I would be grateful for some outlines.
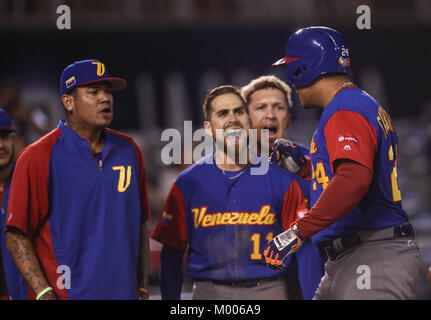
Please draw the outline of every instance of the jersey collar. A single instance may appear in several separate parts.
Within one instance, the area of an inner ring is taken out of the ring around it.
[[[91,151],[89,145],[88,140],[82,138],[75,132],[65,124],[66,120],[60,120],[58,125],[57,128],[61,130],[64,134],[71,138],[75,143],[80,145],[84,148],[89,150],[91,154]],[[108,154],[111,150],[113,146],[113,141],[112,136],[109,132],[108,130],[104,129],[102,133],[104,140],[104,145],[103,149],[101,153],[101,159],[105,159]]]

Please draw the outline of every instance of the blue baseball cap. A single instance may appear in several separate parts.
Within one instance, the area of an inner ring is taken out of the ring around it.
[[[15,131],[15,130],[11,125],[11,121],[9,116],[5,110],[0,108],[0,131]]]
[[[117,91],[126,87],[127,83],[124,79],[116,77],[110,77],[105,65],[101,62],[94,59],[77,61],[65,68],[62,73],[60,80],[60,91],[61,95],[66,94],[76,87],[87,85],[103,81],[106,81],[110,83],[112,91]]]

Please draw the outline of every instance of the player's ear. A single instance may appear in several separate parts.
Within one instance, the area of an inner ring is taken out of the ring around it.
[[[74,99],[72,95],[64,94],[63,94],[62,98],[62,102],[64,107],[66,111],[72,112],[73,110],[74,103]]]
[[[211,122],[206,120],[206,122],[205,120],[203,126],[205,130],[205,131],[208,135],[212,136],[212,132],[211,127],[212,129]]]
[[[292,117],[290,113],[288,111],[286,119],[286,129],[288,129],[290,127],[291,123],[291,121]]]

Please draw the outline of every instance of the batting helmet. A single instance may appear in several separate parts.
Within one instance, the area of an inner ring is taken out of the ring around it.
[[[349,51],[346,42],[341,34],[335,30],[325,27],[308,27],[299,30],[292,34],[288,40],[286,47],[286,57],[277,61],[272,65],[286,64],[287,77],[290,82],[297,87],[302,87],[308,85],[321,75],[337,73],[346,74],[350,73],[350,60]]]

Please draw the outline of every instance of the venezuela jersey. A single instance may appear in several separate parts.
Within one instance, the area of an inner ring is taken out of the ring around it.
[[[61,121],[56,129],[22,151],[18,158],[12,181],[8,212],[7,228],[14,227],[20,229],[32,241],[48,281],[59,299],[137,299],[137,276],[138,256],[140,245],[140,225],[150,217],[144,168],[141,151],[131,138],[109,129],[103,130],[104,147],[100,155],[94,155],[90,150],[88,140],[82,139]],[[29,298],[34,298],[33,291],[29,290]]]
[[[306,211],[302,193],[298,184],[293,175],[276,165],[269,165],[268,172],[264,175],[251,175],[252,165],[241,171],[223,172],[212,160],[213,155],[209,155],[182,172],[175,181],[168,196],[162,216],[152,236],[155,240],[183,251],[187,250],[186,271],[189,278],[234,281],[267,278],[279,275],[282,271],[274,271],[265,265],[262,253],[270,240],[288,227],[295,220],[298,211]]]
[[[408,220],[407,215],[401,205],[401,196],[397,181],[397,157],[398,139],[391,119],[384,109],[371,97],[366,92],[354,86],[341,89],[324,109],[318,127],[314,133],[310,149],[312,164],[312,173],[310,205],[314,205],[333,176],[333,165],[336,160],[345,159],[354,161],[370,169],[373,173],[373,179],[366,194],[357,206],[344,217],[318,233],[311,238],[316,243],[336,238],[343,235],[355,233],[361,230],[385,228],[403,223]],[[344,199],[334,199],[334,205],[339,201]]]

